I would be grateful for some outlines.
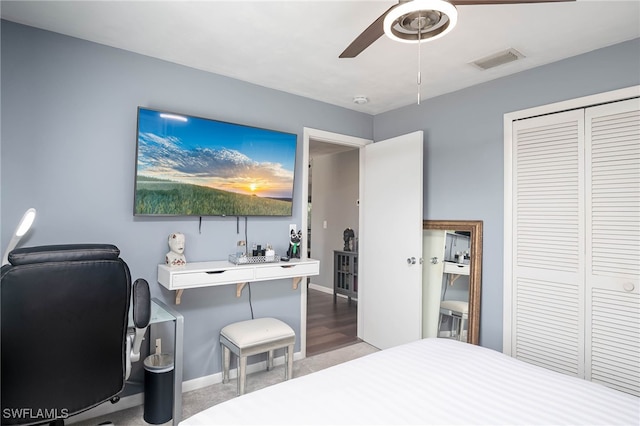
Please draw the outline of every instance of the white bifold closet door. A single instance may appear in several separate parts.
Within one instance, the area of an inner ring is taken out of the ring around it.
[[[635,99],[589,108],[585,111],[586,133],[585,143],[586,163],[591,165],[586,170],[586,198],[587,226],[586,257],[587,261],[586,282],[587,331],[586,338],[586,378],[635,395],[640,397],[640,100]]]
[[[513,154],[514,187],[513,200],[513,293],[512,355],[525,361],[574,376],[583,376],[584,354],[584,186],[584,112],[579,110],[522,120],[513,124],[514,141]]]
[[[636,395],[640,392],[640,100],[635,99],[513,122],[513,193],[513,237],[511,354],[525,361],[568,374],[589,379]]]

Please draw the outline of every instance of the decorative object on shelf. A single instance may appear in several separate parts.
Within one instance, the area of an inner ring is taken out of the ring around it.
[[[297,233],[291,229],[290,234],[290,239],[289,248],[286,255],[290,258],[300,258],[300,245],[302,238],[302,232],[300,229]]]
[[[185,238],[184,234],[180,233],[171,233],[168,238],[168,243],[170,250],[165,257],[165,263],[170,266],[182,266],[186,264],[186,259],[184,254],[185,244]]]
[[[277,262],[280,260],[275,251],[268,242],[265,247],[253,242],[251,252],[246,253],[241,250],[237,250],[235,255],[229,255],[228,261],[234,264],[251,264],[258,263]],[[244,241],[242,241],[242,245],[244,245]],[[240,241],[238,246],[241,246]]]
[[[267,243],[267,247],[265,253],[265,261],[267,262],[271,262],[275,261],[277,256],[276,255],[275,251],[271,245]]]
[[[236,255],[229,255],[228,261],[236,265],[241,264],[246,264],[267,263],[278,262],[281,260],[274,250],[273,255],[264,255],[248,256],[243,253],[240,256]]]
[[[268,244],[265,246],[268,248],[265,248],[261,245],[254,243],[252,247],[252,256],[266,256],[267,249],[271,246]]]
[[[348,227],[343,232],[344,247],[344,251],[354,251],[354,244],[355,234],[354,230]]]
[[[237,242],[236,253],[236,257],[240,257],[247,254],[246,249],[246,241],[244,240],[240,240]]]

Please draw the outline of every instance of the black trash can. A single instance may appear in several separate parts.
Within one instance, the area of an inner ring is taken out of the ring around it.
[[[174,363],[172,354],[155,354],[147,357],[144,361],[145,376],[144,381],[144,413],[143,417],[146,422],[152,424],[162,424],[167,422],[172,419],[173,401]]]

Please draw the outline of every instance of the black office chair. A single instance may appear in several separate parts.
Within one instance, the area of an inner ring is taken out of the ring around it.
[[[29,425],[60,421],[117,397],[123,389],[130,370],[130,362],[140,359],[140,346],[150,318],[150,299],[148,283],[141,278],[132,285],[128,265],[119,257],[120,251],[116,246],[105,244],[77,244],[25,248],[13,250],[9,255],[9,264],[3,266],[0,272],[1,280],[1,425]],[[134,327],[129,327],[129,310],[132,293]]]

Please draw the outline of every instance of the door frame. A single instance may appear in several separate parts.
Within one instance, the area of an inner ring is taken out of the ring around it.
[[[309,145],[312,140],[339,145],[349,146],[360,149],[372,143],[374,140],[355,137],[321,130],[312,128],[304,127],[303,132],[302,157],[302,177],[301,181],[302,187],[301,196],[299,200],[299,204],[301,215],[301,229],[304,233],[308,228],[308,218],[307,211],[308,205],[309,165]],[[307,285],[301,285],[301,302],[300,313],[301,311],[300,331],[301,353],[302,358],[306,358],[307,299]],[[363,174],[365,166],[363,152],[359,152],[359,200],[362,201],[363,189]],[[358,309],[358,337],[361,337],[361,311]],[[301,258],[307,258],[307,250],[301,250]],[[362,211],[360,209],[358,221],[362,224]]]

